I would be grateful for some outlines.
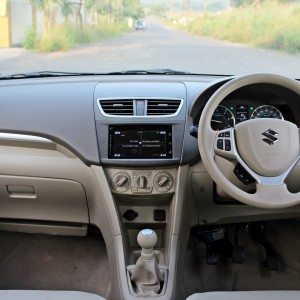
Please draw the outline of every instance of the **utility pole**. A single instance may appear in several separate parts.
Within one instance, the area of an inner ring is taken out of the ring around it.
[[[184,2],[184,7],[183,7],[186,20],[188,19],[189,9],[189,0],[183,0]]]
[[[174,0],[169,0],[169,13],[171,17],[173,16],[174,12]]]
[[[205,12],[206,14],[207,10],[208,5],[207,0],[204,0],[204,7]]]
[[[31,5],[32,19],[32,27],[35,32],[37,31],[37,10],[36,3],[35,1],[31,1]]]

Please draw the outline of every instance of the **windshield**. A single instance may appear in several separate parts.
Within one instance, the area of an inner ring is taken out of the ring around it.
[[[253,0],[117,0],[0,0],[0,75],[19,73],[45,71],[90,72],[103,73],[130,70],[170,69],[201,74],[221,74],[236,75],[257,72],[271,72],[300,78],[300,1],[286,0],[275,1]]]

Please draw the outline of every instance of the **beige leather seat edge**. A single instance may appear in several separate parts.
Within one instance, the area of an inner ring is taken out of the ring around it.
[[[84,292],[70,291],[53,291],[33,290],[0,290],[0,299],[3,300],[106,300],[98,295]]]
[[[236,292],[215,292],[197,293],[192,295],[187,298],[187,300],[254,300],[252,299],[259,300],[270,300],[268,299],[277,300],[287,299],[290,300],[300,300],[300,291],[238,291]]]

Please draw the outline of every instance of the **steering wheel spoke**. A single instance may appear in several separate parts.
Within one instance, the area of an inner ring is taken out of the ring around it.
[[[286,179],[294,167],[298,162],[300,160],[300,156],[281,174],[277,176],[269,177],[258,174],[250,168],[240,156],[238,153],[237,149],[235,148],[236,159],[251,176],[255,179],[258,184],[262,185],[271,186],[275,186],[284,185]]]
[[[229,128],[218,132],[214,132],[214,150],[215,154],[224,158],[231,160],[235,160],[240,163],[241,166],[255,179],[258,184],[264,184],[270,186],[285,184],[285,180],[293,168],[298,162],[300,159],[300,154],[298,157],[283,173],[277,176],[269,177],[260,175],[253,170],[248,165],[242,158],[239,153],[236,143],[235,138],[235,128]]]

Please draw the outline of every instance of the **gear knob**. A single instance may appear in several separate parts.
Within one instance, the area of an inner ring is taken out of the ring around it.
[[[157,241],[157,236],[155,232],[151,229],[144,229],[140,231],[137,237],[137,241],[139,245],[142,249],[146,249],[151,250],[156,245]]]

